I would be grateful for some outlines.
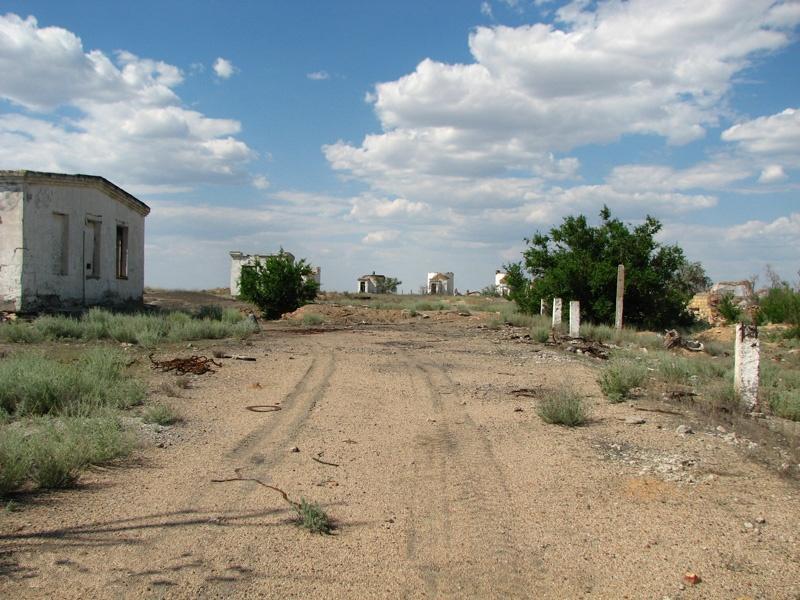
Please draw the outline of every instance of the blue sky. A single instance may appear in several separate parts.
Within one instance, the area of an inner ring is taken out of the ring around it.
[[[227,284],[230,250],[267,253],[281,246],[322,267],[324,289],[353,289],[357,277],[372,270],[401,278],[403,290],[417,290],[428,271],[454,271],[459,290],[478,289],[492,282],[495,269],[520,257],[524,237],[558,224],[565,215],[583,213],[595,219],[603,204],[632,224],[649,214],[663,220],[662,242],[681,244],[691,260],[701,260],[714,280],[747,278],[769,265],[794,282],[800,265],[800,43],[800,3],[795,0],[672,0],[588,1],[506,0],[390,3],[364,0],[328,2],[4,2],[0,22],[0,166],[102,175],[135,194],[153,208],[147,223],[146,284],[161,287],[204,288]]]

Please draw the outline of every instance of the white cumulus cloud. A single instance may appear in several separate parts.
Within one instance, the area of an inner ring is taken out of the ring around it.
[[[0,97],[26,110],[10,109],[0,113],[0,161],[5,167],[100,174],[119,184],[146,190],[167,192],[186,189],[203,182],[224,181],[242,181],[247,177],[246,166],[257,154],[238,138],[242,126],[237,120],[207,117],[200,112],[186,108],[174,89],[184,80],[180,68],[161,61],[139,57],[127,51],[118,51],[112,58],[98,50],[86,52],[79,37],[64,28],[40,27],[34,17],[23,18],[10,14],[0,18]],[[71,109],[68,116],[58,116],[61,108]]]
[[[231,77],[237,70],[231,61],[228,60],[218,56],[213,65],[213,69],[215,73],[219,78],[223,79],[227,79]]]
[[[470,196],[478,202],[497,202],[507,185],[501,181],[512,177],[520,194],[529,194],[546,179],[575,177],[580,164],[567,153],[586,144],[608,143],[630,134],[656,134],[672,144],[683,144],[704,136],[707,128],[718,125],[727,108],[724,101],[736,75],[757,55],[783,48],[792,41],[792,29],[798,22],[796,11],[786,8],[790,3],[771,0],[631,0],[627,1],[573,2],[560,9],[555,24],[540,23],[516,27],[478,27],[468,36],[473,62],[455,65],[425,58],[411,74],[380,84],[367,96],[380,120],[383,131],[366,136],[359,145],[340,141],[322,148],[332,168],[364,182],[382,193],[435,203],[456,203],[459,197]],[[717,179],[730,181],[733,175],[715,174]]]
[[[318,81],[322,80],[326,80],[330,78],[330,74],[323,70],[318,71],[307,73],[306,77],[311,80]]]

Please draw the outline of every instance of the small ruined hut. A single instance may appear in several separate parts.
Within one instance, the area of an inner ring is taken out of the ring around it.
[[[129,193],[100,176],[38,172],[22,170],[1,170],[0,175],[0,309],[23,312],[103,304],[118,304],[142,301],[144,282],[144,221],[151,208]]]
[[[358,278],[357,283],[357,289],[359,293],[378,293],[384,286],[386,276],[377,274],[373,270],[373,274],[368,274]]]
[[[508,295],[510,291],[507,281],[507,273],[500,270],[496,270],[495,277],[495,285],[496,291],[499,295],[504,297]]]
[[[454,295],[455,291],[454,286],[454,274],[451,272],[429,272],[427,275],[427,293],[435,295]]]
[[[253,265],[256,261],[263,262],[270,257],[277,256],[277,254],[246,254],[240,251],[229,251],[231,259],[230,284],[230,292],[232,296],[238,296],[240,292],[240,283],[241,273],[243,269]],[[312,278],[318,285],[321,285],[321,267],[312,267]],[[284,255],[289,256],[293,262],[295,259],[294,255],[288,252],[283,251]]]

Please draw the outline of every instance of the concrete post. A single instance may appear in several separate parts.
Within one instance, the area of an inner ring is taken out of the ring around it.
[[[569,337],[576,338],[580,337],[580,301],[570,301],[569,309]]]
[[[625,270],[623,264],[618,264],[618,271],[617,280],[616,301],[615,326],[616,329],[622,329],[623,325],[623,304],[624,288]]]
[[[562,319],[562,298],[553,298],[552,313],[552,327],[560,327]]]
[[[736,327],[734,370],[734,390],[738,394],[741,405],[747,412],[752,412],[758,409],[759,404],[758,400],[760,349],[757,326],[738,323]]]
[[[545,315],[546,313],[546,303],[543,297],[541,300],[540,298],[540,315]]]

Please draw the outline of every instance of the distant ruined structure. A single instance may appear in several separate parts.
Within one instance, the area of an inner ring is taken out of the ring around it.
[[[454,295],[455,291],[454,284],[454,274],[451,272],[429,272],[427,275],[427,293],[434,295]]]
[[[724,318],[720,315],[718,305],[725,296],[730,295],[734,303],[745,311],[755,303],[755,292],[751,282],[747,280],[739,281],[726,281],[715,284],[708,292],[698,293],[690,301],[687,308],[697,319],[705,321],[714,326],[724,323]]]

